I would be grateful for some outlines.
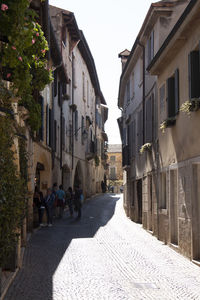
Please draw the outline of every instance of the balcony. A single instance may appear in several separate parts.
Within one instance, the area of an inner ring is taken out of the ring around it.
[[[122,152],[122,165],[123,169],[126,169],[130,167],[130,150],[128,145],[127,145],[123,147]]]

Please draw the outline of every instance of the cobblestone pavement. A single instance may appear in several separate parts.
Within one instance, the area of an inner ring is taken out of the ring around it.
[[[86,203],[83,208],[83,218],[79,221],[71,220],[67,212],[62,220],[56,220],[54,226],[50,228],[43,228],[33,235],[26,248],[23,264],[7,294],[4,300],[111,300],[154,299],[158,300],[173,299],[200,299],[200,268],[158,240],[142,229],[141,225],[131,222],[124,214],[122,200],[119,195],[111,194],[104,194],[96,197]]]

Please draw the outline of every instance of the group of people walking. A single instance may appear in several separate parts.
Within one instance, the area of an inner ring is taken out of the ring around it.
[[[47,224],[50,228],[53,223],[53,218],[56,217],[62,218],[65,206],[68,206],[69,212],[72,218],[76,212],[77,214],[76,220],[81,219],[81,212],[83,195],[82,191],[79,187],[75,187],[74,192],[71,186],[68,188],[67,192],[64,191],[62,185],[59,186],[59,189],[57,189],[57,185],[58,184],[54,183],[53,188],[48,188],[45,197],[36,185],[33,200],[33,205],[38,211],[39,226],[45,226],[43,220],[44,212],[46,211],[47,220]]]

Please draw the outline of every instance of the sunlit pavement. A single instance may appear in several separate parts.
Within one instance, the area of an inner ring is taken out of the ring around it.
[[[83,215],[80,221],[70,219],[67,212],[62,220],[56,220],[52,228],[42,228],[34,234],[29,242],[25,252],[23,267],[18,273],[5,298],[7,300],[82,300],[105,300],[154,299],[158,300],[173,299],[200,299],[200,268],[152,236],[139,225],[134,223],[127,219],[124,213],[121,195],[105,194],[96,197],[86,203],[83,208]]]

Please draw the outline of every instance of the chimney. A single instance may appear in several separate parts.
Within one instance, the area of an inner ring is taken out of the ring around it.
[[[125,65],[130,54],[130,51],[126,49],[125,50],[120,53],[119,53],[118,57],[121,58],[122,68],[122,72],[123,70]]]

